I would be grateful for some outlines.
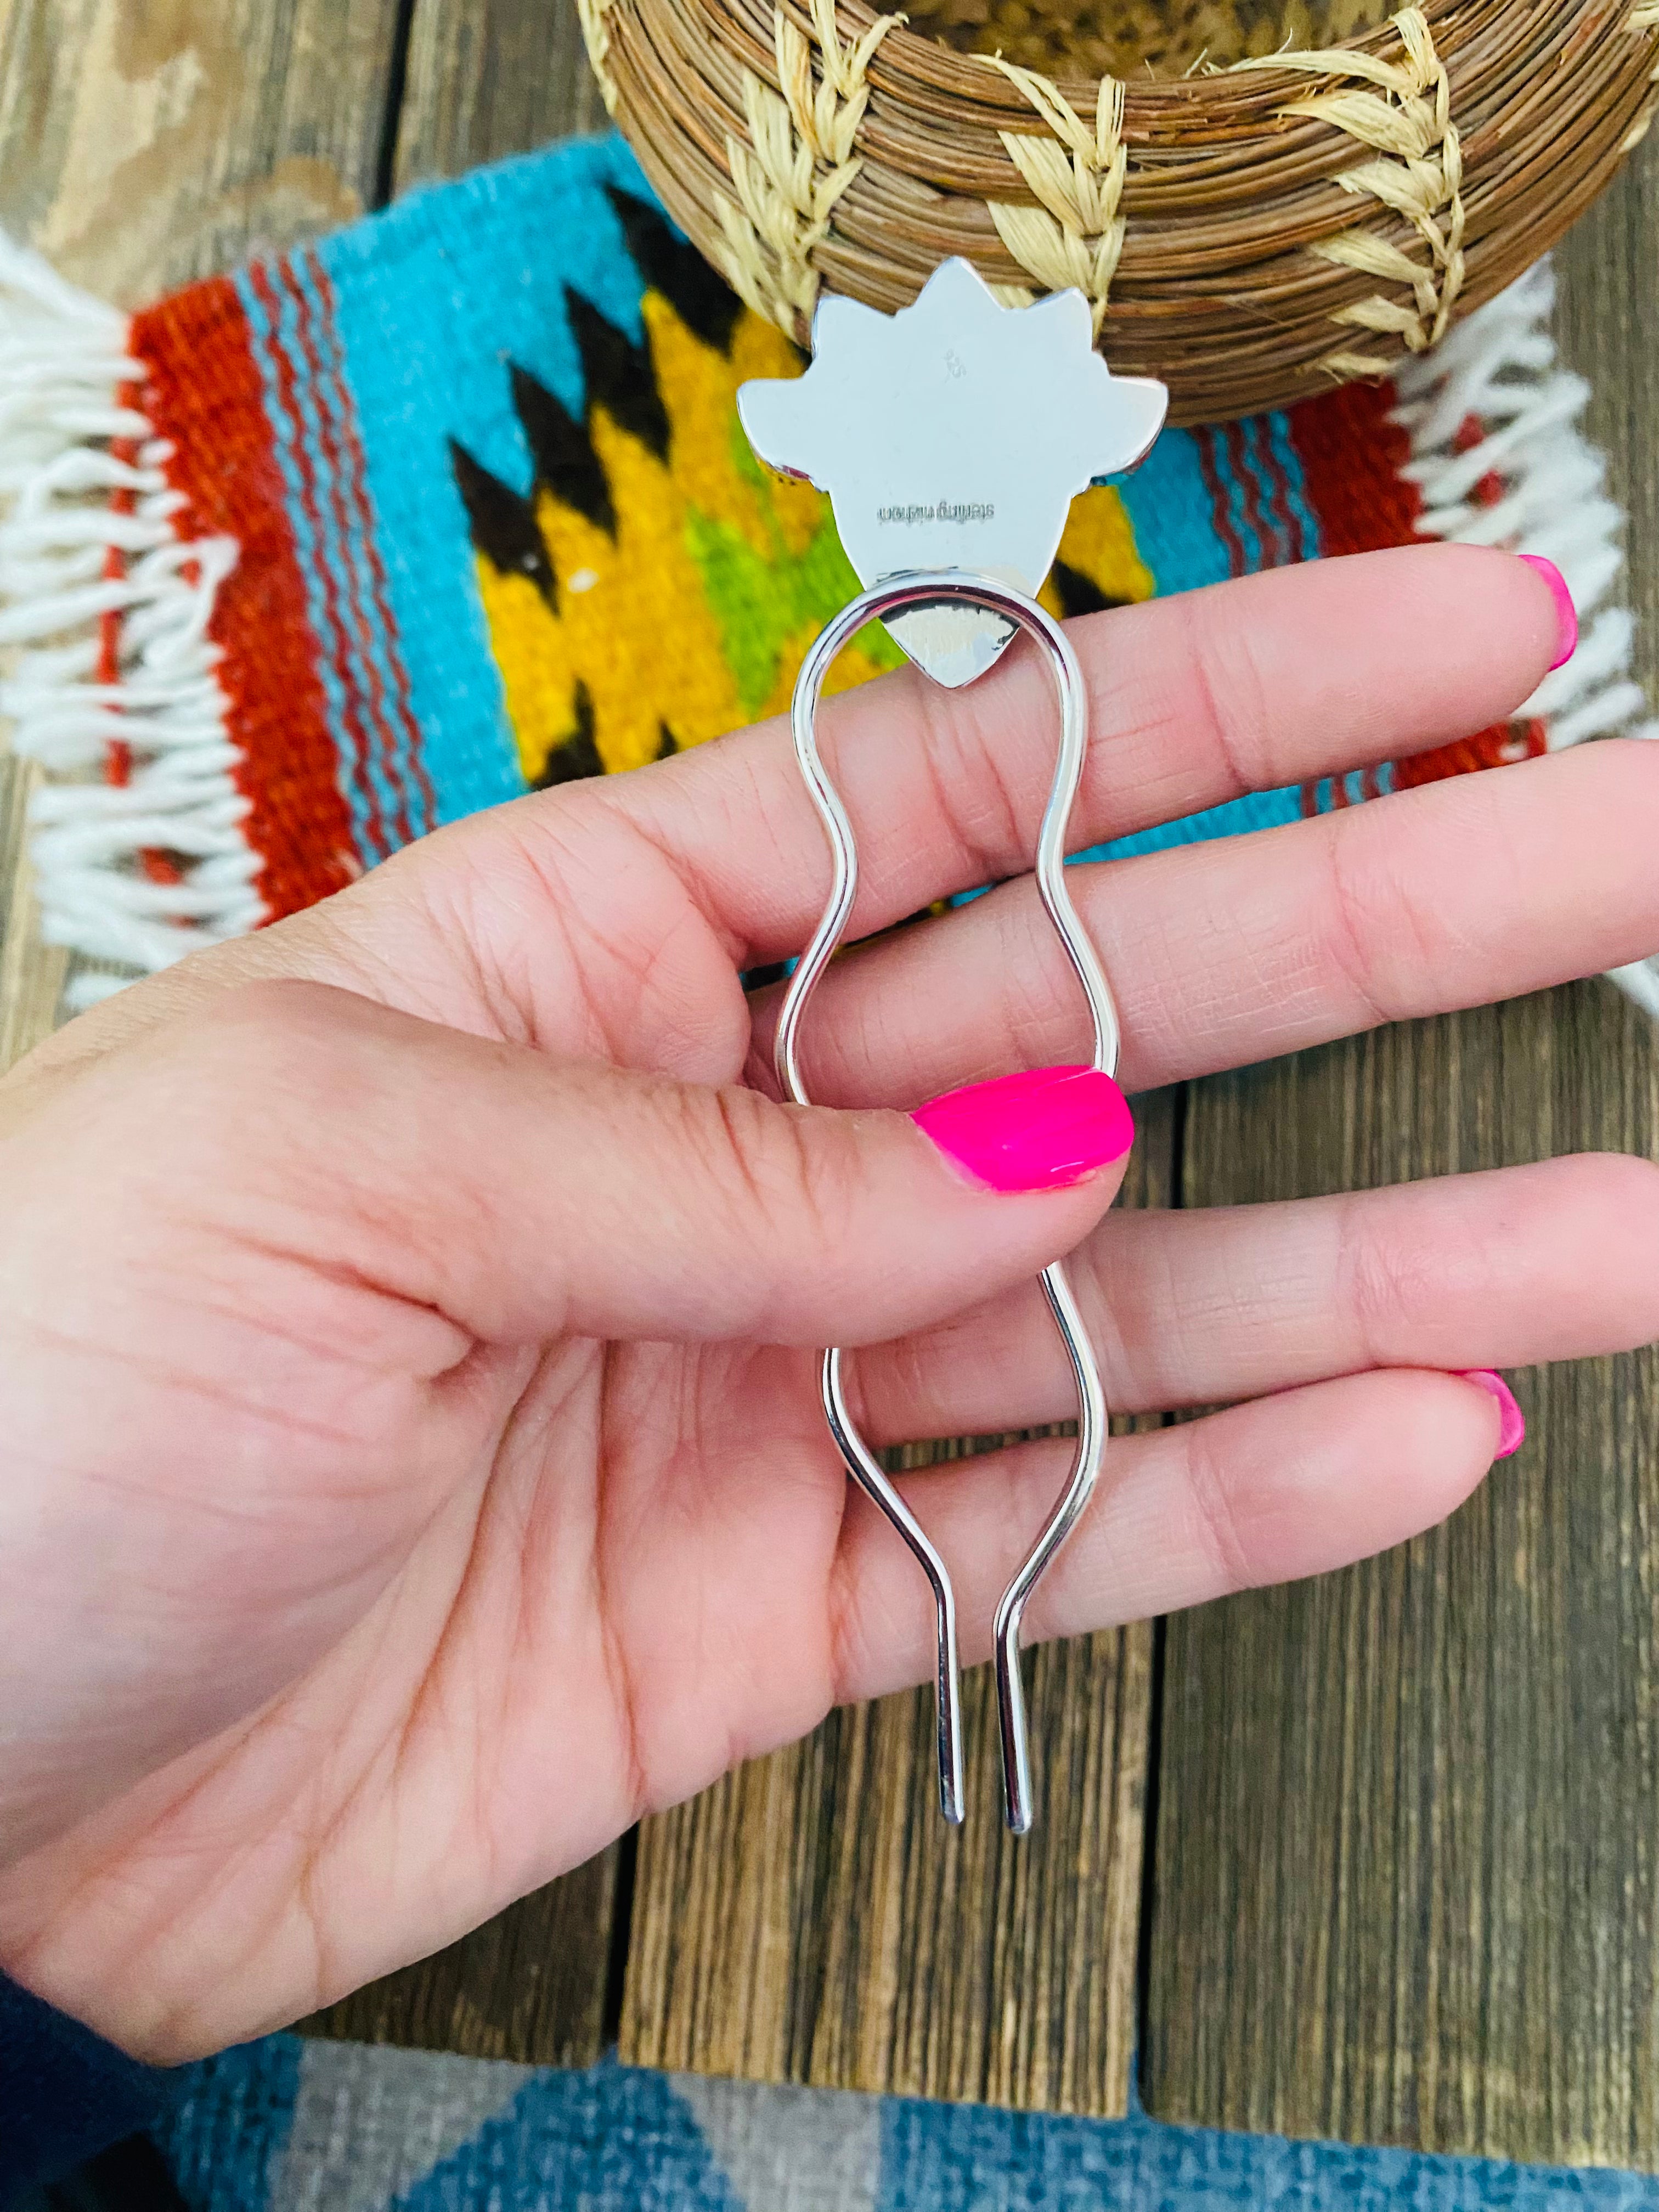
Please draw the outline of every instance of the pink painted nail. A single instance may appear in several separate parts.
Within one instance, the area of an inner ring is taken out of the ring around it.
[[[1075,1185],[1129,1152],[1134,1139],[1133,1121],[1125,1095],[1111,1079],[1090,1067],[1067,1066],[1039,1070],[984,1082],[946,1094],[918,1109],[911,1118],[969,1180],[982,1188],[1004,1194],[1065,1188]]]
[[[1498,1403],[1501,1419],[1498,1460],[1513,1457],[1524,1442],[1527,1432],[1526,1420],[1512,1392],[1500,1376],[1493,1370],[1462,1370],[1459,1377],[1483,1389]]]
[[[1557,656],[1551,665],[1553,671],[1564,665],[1573,658],[1579,641],[1580,627],[1577,609],[1569,586],[1559,568],[1547,557],[1533,555],[1521,555],[1520,559],[1540,575],[1548,586],[1555,600],[1559,631]]]

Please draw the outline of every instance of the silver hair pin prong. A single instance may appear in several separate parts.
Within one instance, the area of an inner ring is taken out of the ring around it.
[[[1081,987],[1093,1028],[1092,1066],[1115,1076],[1121,1040],[1113,994],[1070,896],[1065,870],[1066,835],[1085,768],[1089,732],[1087,690],[1070,641],[1028,590],[1052,565],[1071,496],[1094,477],[1137,464],[1161,427],[1166,396],[1161,385],[1111,378],[1092,349],[1088,305],[1072,293],[1019,312],[1001,309],[966,263],[951,262],[936,274],[915,307],[890,319],[841,300],[825,300],[814,323],[814,365],[798,383],[749,384],[738,395],[743,423],[761,458],[829,489],[843,543],[866,589],[830,623],[810,650],[795,685],[791,718],[797,759],[830,842],[833,880],[824,914],[786,990],[775,1044],[777,1079],[789,1100],[810,1103],[799,1063],[799,1027],[813,992],[845,933],[856,902],[859,862],[851,820],[820,753],[815,725],[825,680],[840,652],[869,622],[882,621],[926,675],[955,688],[986,672],[1017,634],[1027,635],[1046,658],[1060,697],[1060,728],[1054,775],[1039,833],[1034,872],[1040,897]],[[1034,1816],[1019,1639],[1027,1603],[1084,1512],[1101,1474],[1109,1427],[1103,1377],[1062,1264],[1044,1270],[1042,1285],[1079,1389],[1079,1436],[1069,1480],[995,1609],[994,1637],[1007,1824],[1024,1834]],[[927,1575],[937,1613],[937,1740],[941,1809],[952,1824],[964,1818],[960,1678],[955,1595],[945,1562],[856,1428],[845,1400],[840,1351],[823,1354],[820,1387],[828,1425],[848,1471],[904,1540]],[[1046,428],[1006,438],[1011,381],[1030,373],[1030,337],[1048,370]],[[885,403],[881,434],[860,440],[859,412],[875,390]],[[920,556],[892,568],[893,532]],[[949,497],[926,499],[916,489],[950,480]]]

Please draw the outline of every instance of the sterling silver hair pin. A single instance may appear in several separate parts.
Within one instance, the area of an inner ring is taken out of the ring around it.
[[[1039,894],[1089,1004],[1096,1069],[1115,1075],[1120,1034],[1111,990],[1072,902],[1064,872],[1066,837],[1088,743],[1087,693],[1071,644],[1035,598],[1057,554],[1072,499],[1095,480],[1137,466],[1154,444],[1168,409],[1166,388],[1151,380],[1113,378],[1093,348],[1090,306],[1073,290],[1022,309],[1004,309],[966,261],[952,258],[937,270],[914,305],[890,317],[842,297],[824,297],[814,317],[812,362],[800,380],[747,383],[737,396],[741,424],[761,459],[829,493],[842,542],[864,590],[816,640],[794,687],[792,720],[797,758],[827,833],[834,866],[829,905],[788,985],[776,1040],[776,1071],[787,1097],[808,1103],[799,1061],[799,1030],[814,988],[840,943],[855,903],[858,859],[851,823],[817,750],[815,720],[824,680],[839,652],[870,621],[879,618],[925,676],[951,689],[968,684],[993,666],[1017,633],[1026,633],[1045,655],[1059,690],[1061,725],[1056,769],[1038,838],[1035,872]],[[1007,1824],[1018,1834],[1032,1826],[1031,1782],[1018,1642],[1026,1603],[1087,1505],[1103,1461],[1108,1419],[1099,1368],[1061,1264],[1045,1269],[1042,1284],[1079,1386],[1079,1427],[1074,1464],[1062,1494],[998,1604],[994,1632]],[[964,1819],[959,1665],[954,1591],[944,1561],[856,1430],[844,1398],[841,1352],[824,1352],[820,1384],[827,1419],[848,1472],[907,1543],[929,1580],[937,1613],[937,1720],[941,1809],[952,1824]]]

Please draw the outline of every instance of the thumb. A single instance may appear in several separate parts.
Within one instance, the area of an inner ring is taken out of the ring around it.
[[[262,984],[222,1000],[198,1031],[198,1049],[218,1060],[237,1104],[226,1132],[244,1194],[250,1144],[261,1158],[260,1202],[287,1208],[303,1193],[306,1246],[320,1261],[443,1313],[484,1341],[527,1343],[565,1334],[600,1338],[737,1340],[808,1346],[880,1341],[937,1321],[1033,1273],[1079,1243],[1115,1195],[1134,1131],[1123,1094],[1092,1069],[1054,1069],[980,1085],[909,1114],[789,1107],[740,1087],[710,1089],[483,1041],[319,985]],[[253,1219],[258,1237],[293,1237],[292,1221]],[[203,1188],[200,1133],[193,1139],[197,1188]]]

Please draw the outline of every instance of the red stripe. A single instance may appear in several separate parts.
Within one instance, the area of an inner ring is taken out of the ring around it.
[[[407,761],[421,796],[426,829],[437,826],[437,800],[425,766],[422,734],[414,715],[407,672],[401,653],[386,571],[380,551],[374,511],[368,496],[366,461],[358,431],[355,401],[345,382],[335,325],[336,297],[331,281],[319,257],[309,256],[313,276],[330,317],[330,372],[338,399],[337,418],[349,463],[347,477],[356,500],[361,541],[367,552],[373,601],[370,620],[379,620],[396,688],[392,705],[401,732]]]
[[[324,898],[362,872],[329,725],[282,476],[246,320],[233,284],[217,278],[185,290],[135,318],[130,344],[148,368],[143,404],[157,433],[173,444],[167,477],[187,502],[177,526],[189,538],[228,535],[240,544],[239,564],[219,589],[208,634],[222,655],[216,677],[228,702],[228,733],[240,755],[234,780],[251,806],[244,829],[261,869],[255,885],[273,919]]]
[[[1261,567],[1279,566],[1270,549],[1270,534],[1261,495],[1260,484],[1254,468],[1245,434],[1240,423],[1231,422],[1224,426],[1228,462],[1243,492],[1245,519],[1261,551]]]
[[[1468,738],[1401,762],[1395,766],[1396,787],[1404,790],[1456,775],[1500,767],[1540,756],[1547,748],[1547,727],[1540,720],[1497,725]]]
[[[1283,551],[1283,565],[1296,565],[1303,560],[1301,525],[1291,497],[1289,473],[1279,453],[1277,445],[1264,421],[1258,431],[1257,446],[1264,459],[1264,476],[1270,508],[1275,518]]]
[[[344,571],[343,618],[355,635],[365,680],[361,690],[343,665],[340,675],[356,707],[365,714],[380,754],[386,779],[395,793],[392,833],[401,846],[413,842],[414,835],[397,755],[398,732],[373,681],[374,641],[370,627],[374,618],[362,601],[350,543],[354,509],[361,511],[350,464],[339,439],[336,403],[337,382],[318,333],[309,296],[289,259],[281,265],[295,309],[301,346],[316,401],[320,444],[328,465],[330,501],[339,559]]]
[[[1227,554],[1232,574],[1237,577],[1247,574],[1248,565],[1244,548],[1231,519],[1230,497],[1215,454],[1215,431],[1200,428],[1194,434],[1206,486],[1210,496],[1213,524]]]
[[[121,684],[121,646],[124,614],[121,610],[106,610],[99,617],[96,678],[99,685],[113,690]],[[130,781],[132,766],[132,748],[125,739],[111,738],[106,746],[105,781],[112,787],[125,787]],[[127,556],[123,550],[112,544],[107,550],[101,571],[105,582],[123,583],[127,574]],[[136,496],[129,487],[112,491],[109,503],[112,514],[128,518],[135,512]],[[111,441],[111,459],[127,466],[137,464],[137,441],[129,438]],[[119,396],[124,404],[136,404],[138,395],[125,386]]]
[[[1354,384],[1289,410],[1290,431],[1303,471],[1305,490],[1318,526],[1320,551],[1328,557],[1414,542],[1423,504],[1419,490],[1401,473],[1412,457],[1409,437],[1403,428],[1388,419],[1395,400],[1392,388]]]
[[[288,448],[299,469],[299,495],[313,532],[320,538],[327,526],[299,410],[299,381],[280,333],[283,304],[276,295],[268,264],[254,260],[247,276],[270,321],[270,356],[276,373],[276,395],[293,434]],[[369,769],[369,750],[374,741],[359,710],[355,684],[342,684],[345,697],[345,733],[350,741],[357,787],[369,819],[369,839],[376,859],[390,848]],[[318,641],[337,671],[346,671],[347,640],[336,586],[326,562],[319,559],[313,568],[323,587],[323,617],[330,634]]]
[[[1402,473],[1412,455],[1408,434],[1389,417],[1395,399],[1392,390],[1354,385],[1291,410],[1291,428],[1319,525],[1322,551],[1336,555],[1415,543],[1423,505],[1420,492]],[[1401,791],[1461,773],[1482,770],[1541,752],[1547,744],[1544,726],[1537,723],[1496,726],[1469,738],[1394,763],[1395,787]],[[1485,427],[1476,416],[1460,425],[1456,445],[1466,452],[1485,435]]]

